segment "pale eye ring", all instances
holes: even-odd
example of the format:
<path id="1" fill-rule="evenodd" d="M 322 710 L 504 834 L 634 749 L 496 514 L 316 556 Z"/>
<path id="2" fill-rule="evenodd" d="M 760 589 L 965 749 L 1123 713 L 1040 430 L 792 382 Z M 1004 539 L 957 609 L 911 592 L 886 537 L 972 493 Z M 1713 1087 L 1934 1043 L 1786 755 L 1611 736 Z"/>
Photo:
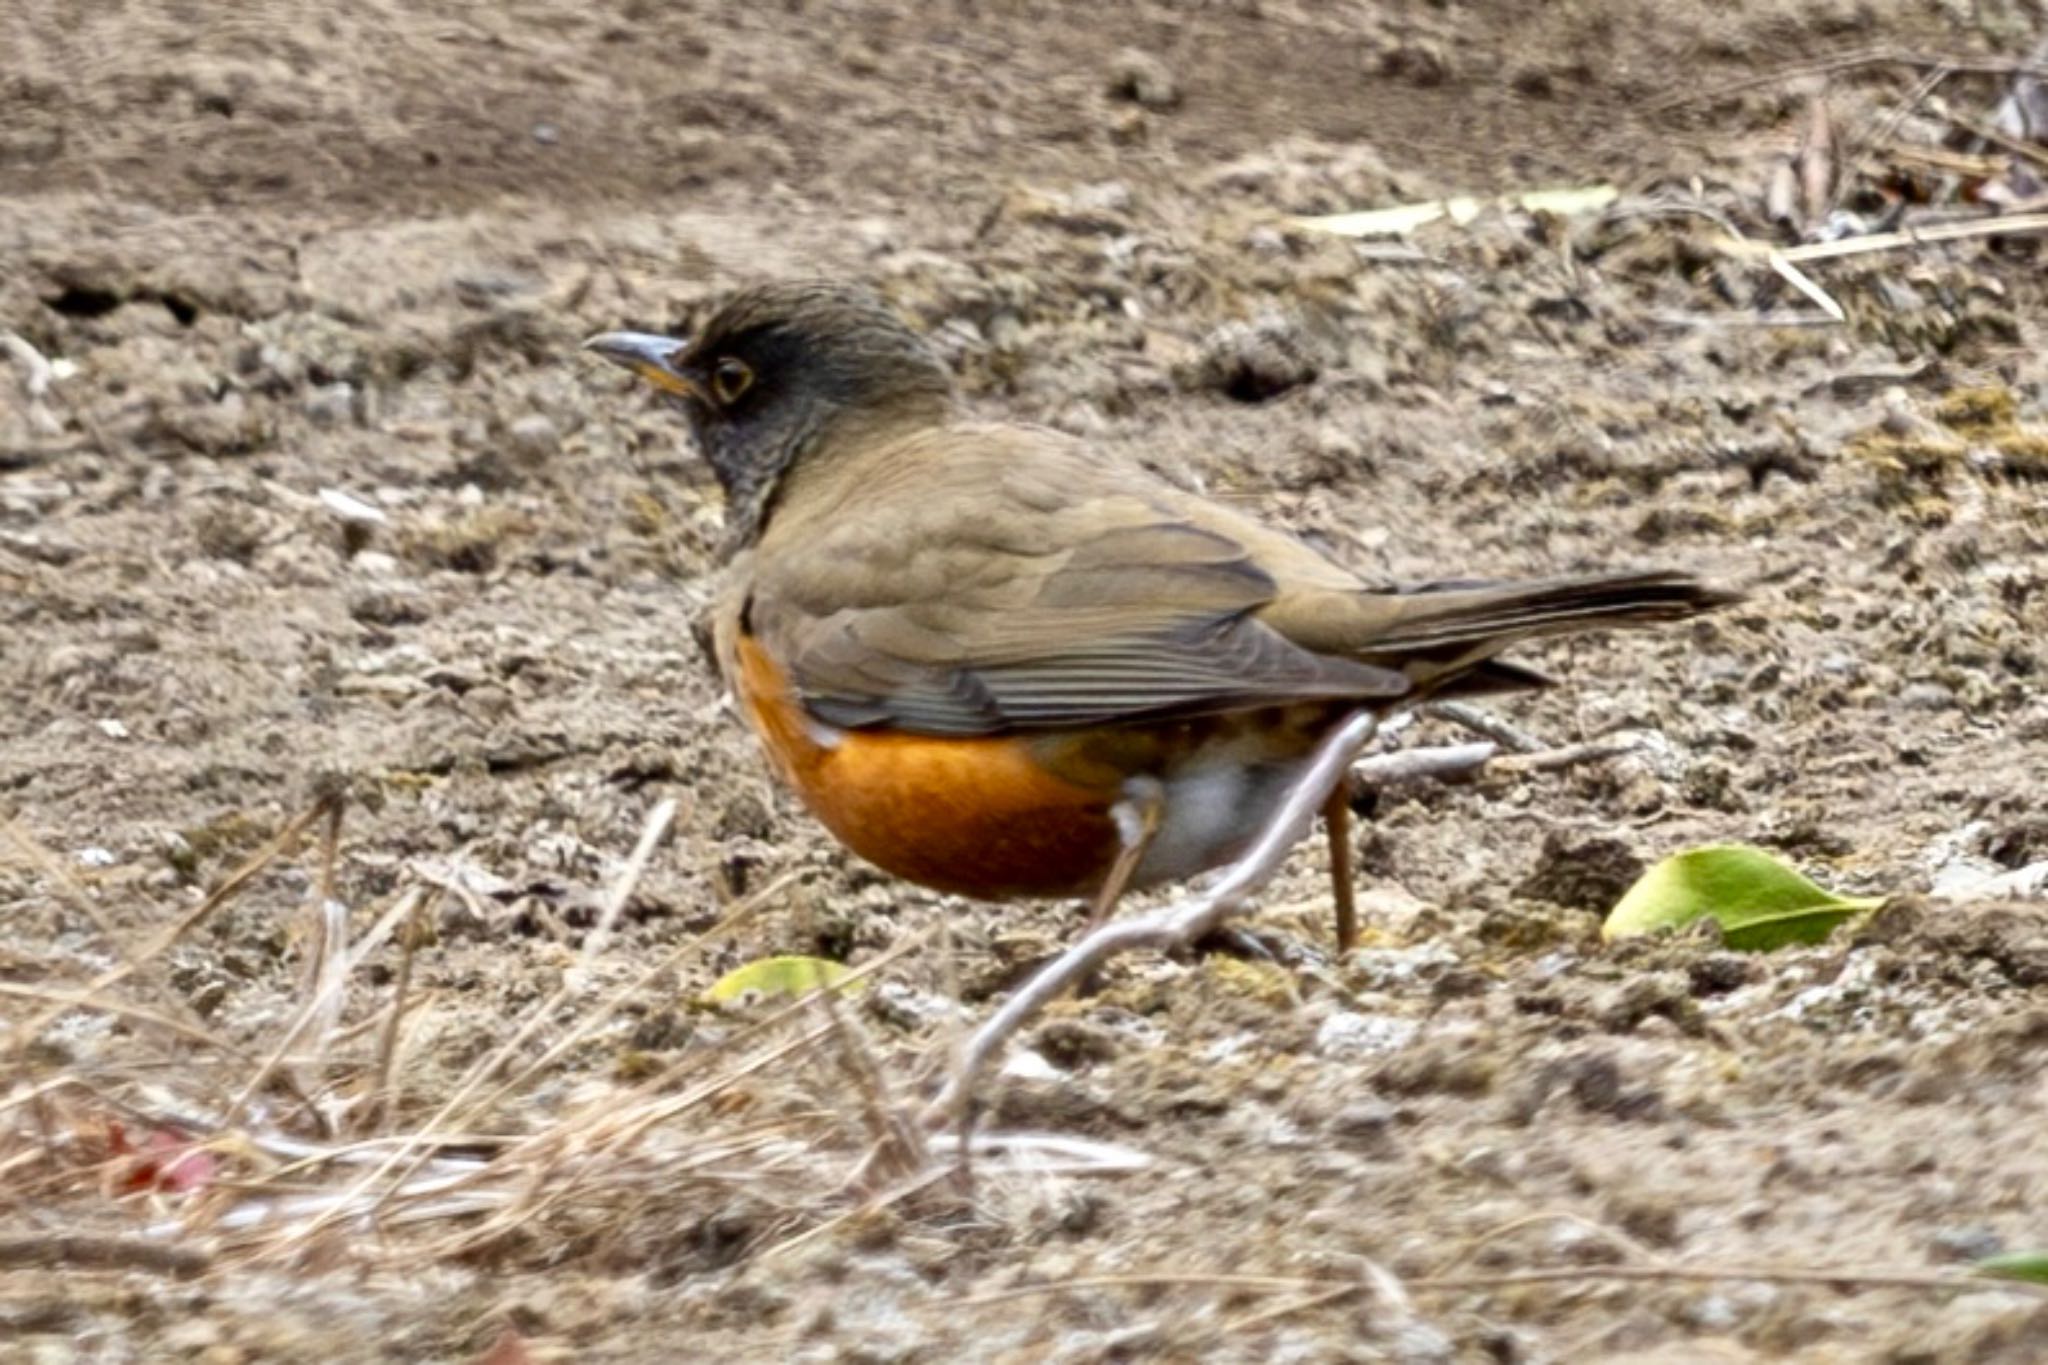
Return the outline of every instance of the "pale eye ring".
<path id="1" fill-rule="evenodd" d="M 718 361 L 713 370 L 711 378 L 714 395 L 722 405 L 730 406 L 738 401 L 751 386 L 754 380 L 754 374 L 750 366 L 737 358 L 727 357 Z"/>

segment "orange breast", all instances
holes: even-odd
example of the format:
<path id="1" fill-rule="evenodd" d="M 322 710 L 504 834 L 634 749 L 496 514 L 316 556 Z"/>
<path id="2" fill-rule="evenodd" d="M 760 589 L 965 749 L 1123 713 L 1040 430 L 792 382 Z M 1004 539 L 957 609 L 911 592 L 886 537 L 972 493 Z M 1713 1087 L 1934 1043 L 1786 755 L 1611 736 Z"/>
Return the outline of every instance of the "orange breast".
<path id="1" fill-rule="evenodd" d="M 739 639 L 735 692 L 780 775 L 830 831 L 854 852 L 890 873 L 936 889 L 988 899 L 1023 896 L 1079 896 L 1092 891 L 1115 858 L 1119 841 L 1111 809 L 1120 795 L 1115 786 L 1085 786 L 1055 775 L 1037 760 L 1030 742 L 1011 738 L 937 738 L 896 733 L 828 730 L 804 715 L 781 670 L 755 640 Z"/>

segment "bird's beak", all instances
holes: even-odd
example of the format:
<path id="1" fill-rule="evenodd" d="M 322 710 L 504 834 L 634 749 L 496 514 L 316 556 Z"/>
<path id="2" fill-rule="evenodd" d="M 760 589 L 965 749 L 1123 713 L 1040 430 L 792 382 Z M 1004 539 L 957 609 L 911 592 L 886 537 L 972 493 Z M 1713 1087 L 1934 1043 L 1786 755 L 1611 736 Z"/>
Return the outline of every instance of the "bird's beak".
<path id="1" fill-rule="evenodd" d="M 626 368 L 659 389 L 684 397 L 703 398 L 703 391 L 691 377 L 676 366 L 675 359 L 687 350 L 687 342 L 662 335 L 620 331 L 597 334 L 585 341 L 582 347 Z"/>

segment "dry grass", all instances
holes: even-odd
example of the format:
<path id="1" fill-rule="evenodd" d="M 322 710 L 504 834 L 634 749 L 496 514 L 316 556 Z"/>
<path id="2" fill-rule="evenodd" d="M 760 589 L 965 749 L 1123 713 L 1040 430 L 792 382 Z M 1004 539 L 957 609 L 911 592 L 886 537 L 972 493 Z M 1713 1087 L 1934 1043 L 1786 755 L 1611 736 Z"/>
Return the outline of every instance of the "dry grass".
<path id="1" fill-rule="evenodd" d="M 9 1032 L 4 1098 L 0 1098 L 0 1167 L 10 1199 L 0 1261 L 188 1276 L 232 1264 L 412 1266 L 473 1258 L 645 1258 L 649 1247 L 744 1197 L 760 1247 L 784 1254 L 849 1217 L 917 1195 L 952 1171 L 957 1144 L 925 1140 L 905 1092 L 933 1067 L 922 1057 L 883 1054 L 852 1010 L 817 992 L 750 1019 L 718 1020 L 669 1066 L 629 1082 L 592 1077 L 588 1045 L 606 1040 L 623 1006 L 658 989 L 787 889 L 783 878 L 736 904 L 713 926 L 637 972 L 611 960 L 612 926 L 675 818 L 674 802 L 658 802 L 602 899 L 599 918 L 558 989 L 529 1008 L 429 1109 L 405 1099 L 408 1006 L 417 956 L 433 950 L 418 930 L 441 887 L 418 877 L 377 908 L 353 911 L 336 899 L 334 870 L 344 835 L 340 795 L 319 798 L 200 901 L 137 948 L 112 941 L 111 917 L 48 850 L 10 823 L 5 857 L 54 881 L 70 910 L 95 928 L 120 965 L 72 988 L 8 987 L 0 996 L 32 1011 Z M 297 1001 L 269 1039 L 236 1041 L 150 995 L 163 952 L 281 862 L 309 854 L 314 864 Z M 1115 1173 L 1143 1166 L 1136 1154 L 1081 1141 L 994 1133 L 977 1144 L 985 1169 Z M 47 1030 L 77 1011 L 113 1017 L 138 1040 L 118 1065 L 51 1063 Z M 854 970 L 850 982 L 876 975 L 926 944 L 916 935 Z M 569 1092 L 543 1122 L 531 1123 L 542 1089 Z M 396 959 L 386 986 L 371 985 L 368 965 Z M 370 927 L 351 943 L 349 925 L 364 918 Z"/>

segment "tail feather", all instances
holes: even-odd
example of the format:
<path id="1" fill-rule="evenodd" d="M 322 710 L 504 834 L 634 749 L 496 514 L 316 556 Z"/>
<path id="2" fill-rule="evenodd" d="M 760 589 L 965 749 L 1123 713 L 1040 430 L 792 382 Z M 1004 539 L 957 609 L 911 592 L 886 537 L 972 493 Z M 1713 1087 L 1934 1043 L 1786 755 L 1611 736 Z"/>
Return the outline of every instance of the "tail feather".
<path id="1" fill-rule="evenodd" d="M 1740 594 L 1703 583 L 1690 575 L 1666 572 L 1591 575 L 1520 582 L 1426 584 L 1399 590 L 1402 610 L 1397 618 L 1375 633 L 1366 656 L 1428 652 L 1484 645 L 1483 657 L 1515 641 L 1587 630 L 1679 621 L 1739 601 Z"/>

